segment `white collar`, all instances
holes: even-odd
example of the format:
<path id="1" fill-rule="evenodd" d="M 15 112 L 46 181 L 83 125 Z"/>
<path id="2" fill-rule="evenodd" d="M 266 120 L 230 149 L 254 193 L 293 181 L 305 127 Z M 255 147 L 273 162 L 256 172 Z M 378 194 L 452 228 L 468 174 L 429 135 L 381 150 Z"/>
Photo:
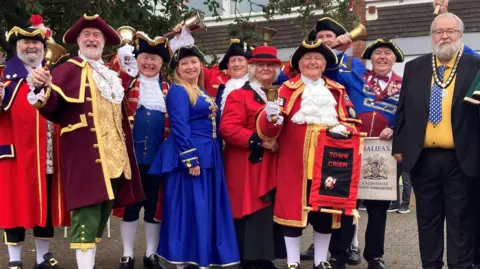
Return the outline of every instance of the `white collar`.
<path id="1" fill-rule="evenodd" d="M 301 75 L 301 80 L 306 84 L 310 84 L 316 86 L 323 86 L 325 85 L 325 81 L 321 78 L 317 80 L 313 80 L 308 78 L 303 75 Z"/>
<path id="2" fill-rule="evenodd" d="M 228 83 L 230 81 L 247 81 L 248 79 L 248 73 L 243 76 L 244 77 L 238 78 L 236 79 L 231 77 L 227 82 Z"/>
<path id="3" fill-rule="evenodd" d="M 140 72 L 139 75 L 139 79 L 144 82 L 157 82 L 158 84 L 159 80 L 159 74 L 155 75 L 157 76 L 151 77 L 147 77 L 143 75 Z"/>

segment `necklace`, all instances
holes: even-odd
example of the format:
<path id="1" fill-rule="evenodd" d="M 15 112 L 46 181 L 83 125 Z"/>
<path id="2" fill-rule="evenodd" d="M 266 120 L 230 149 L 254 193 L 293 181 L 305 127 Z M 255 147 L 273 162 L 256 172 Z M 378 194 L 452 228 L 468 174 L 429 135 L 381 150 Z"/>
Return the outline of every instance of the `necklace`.
<path id="1" fill-rule="evenodd" d="M 446 82 L 441 81 L 438 75 L 438 70 L 437 65 L 434 54 L 432 54 L 432 65 L 434 77 L 434 82 L 444 91 L 442 95 L 447 95 L 448 93 L 449 92 L 445 92 L 448 87 L 452 82 L 453 78 L 455 77 L 459 61 L 463 53 L 463 49 L 461 49 L 457 54 L 454 65 L 453 69 L 446 81 Z"/>

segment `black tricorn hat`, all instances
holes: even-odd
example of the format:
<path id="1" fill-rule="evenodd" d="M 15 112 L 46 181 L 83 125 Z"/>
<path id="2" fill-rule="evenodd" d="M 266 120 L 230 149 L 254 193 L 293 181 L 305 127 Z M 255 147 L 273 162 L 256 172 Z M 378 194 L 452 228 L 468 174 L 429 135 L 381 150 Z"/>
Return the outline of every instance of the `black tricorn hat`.
<path id="1" fill-rule="evenodd" d="M 335 65 L 338 63 L 338 59 L 335 53 L 325 44 L 320 40 L 315 41 L 303 41 L 293 54 L 290 61 L 290 65 L 297 70 L 300 70 L 298 63 L 303 56 L 307 53 L 312 52 L 317 52 L 323 55 L 328 65 Z"/>
<path id="2" fill-rule="evenodd" d="M 164 37 L 156 37 L 152 40 L 146 33 L 140 31 L 136 33 L 134 40 L 134 49 L 133 53 L 137 58 L 140 53 L 146 53 L 159 55 L 163 60 L 167 64 L 170 60 L 170 49 L 168 43 L 168 39 Z"/>
<path id="3" fill-rule="evenodd" d="M 396 57 L 396 62 L 403 62 L 404 60 L 404 55 L 401 49 L 397 46 L 393 40 L 385 38 L 381 38 L 377 39 L 365 49 L 361 56 L 362 59 L 365 59 L 370 60 L 373 53 L 377 48 L 384 47 L 391 49 Z"/>
<path id="4" fill-rule="evenodd" d="M 324 17 L 317 20 L 316 25 L 315 25 L 309 33 L 308 38 L 309 41 L 314 41 L 318 32 L 324 30 L 328 30 L 333 32 L 338 36 L 348 33 L 346 32 L 348 31 L 344 28 L 345 27 L 333 19 L 329 17 Z"/>
<path id="5" fill-rule="evenodd" d="M 202 52 L 194 45 L 190 45 L 192 46 L 187 46 L 181 47 L 175 51 L 175 52 L 171 58 L 169 64 L 169 68 L 173 70 L 175 69 L 179 61 L 184 58 L 190 56 L 194 56 L 199 57 L 200 61 L 204 62 L 204 56 Z"/>
<path id="6" fill-rule="evenodd" d="M 43 29 L 39 29 L 32 27 L 21 28 L 17 26 L 14 26 L 8 33 L 6 39 L 9 43 L 14 44 L 16 44 L 17 41 L 21 39 L 34 39 L 40 41 L 45 44 L 46 44 L 46 33 Z"/>
<path id="7" fill-rule="evenodd" d="M 247 60 L 251 58 L 252 57 L 252 53 L 253 47 L 252 47 L 245 42 L 239 39 L 231 39 L 230 45 L 228 48 L 226 53 L 219 64 L 219 69 L 221 70 L 225 70 L 228 68 L 227 65 L 228 62 L 231 56 L 244 56 Z"/>

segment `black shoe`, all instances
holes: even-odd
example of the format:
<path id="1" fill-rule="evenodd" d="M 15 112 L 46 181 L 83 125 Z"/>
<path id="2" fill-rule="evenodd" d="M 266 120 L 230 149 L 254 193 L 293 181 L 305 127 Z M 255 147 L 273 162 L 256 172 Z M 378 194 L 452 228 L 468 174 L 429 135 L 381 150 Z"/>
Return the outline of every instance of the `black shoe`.
<path id="1" fill-rule="evenodd" d="M 43 256 L 44 260 L 43 262 L 39 264 L 36 261 L 33 269 L 60 269 L 60 268 L 57 261 L 50 252 L 48 252 Z"/>
<path id="2" fill-rule="evenodd" d="M 301 260 L 314 260 L 314 246 L 312 243 L 307 250 L 305 252 L 301 253 L 301 257 L 300 255 Z"/>
<path id="3" fill-rule="evenodd" d="M 359 247 L 351 245 L 349 249 L 347 250 L 348 254 L 348 262 L 346 262 L 350 265 L 357 265 L 361 264 L 361 259 Z"/>
<path id="4" fill-rule="evenodd" d="M 130 257 L 122 257 L 120 262 L 119 269 L 134 269 L 135 259 Z"/>
<path id="5" fill-rule="evenodd" d="M 399 208 L 397 212 L 397 213 L 404 214 L 408 213 L 410 212 L 409 205 L 407 204 L 402 203 L 402 204 Z"/>
<path id="6" fill-rule="evenodd" d="M 387 212 L 397 212 L 400 207 L 400 205 L 396 202 L 392 202 L 387 210 Z"/>
<path id="7" fill-rule="evenodd" d="M 252 263 L 250 268 L 259 269 L 278 269 L 272 261 L 268 260 L 257 260 Z M 244 268 L 243 265 L 242 264 L 242 268 Z M 247 267 L 249 266 L 245 267 L 246 268 L 249 268 Z"/>
<path id="8" fill-rule="evenodd" d="M 374 258 L 373 260 L 369 260 L 368 263 L 368 269 L 387 269 L 388 267 L 386 266 L 384 261 L 383 258 L 379 257 L 380 258 Z"/>
<path id="9" fill-rule="evenodd" d="M 341 262 L 334 258 L 330 258 L 329 263 L 332 269 L 345 269 L 346 267 L 344 262 Z"/>
<path id="10" fill-rule="evenodd" d="M 333 268 L 329 262 L 322 262 L 317 266 L 313 268 L 315 269 L 333 269 Z"/>
<path id="11" fill-rule="evenodd" d="M 165 267 L 161 265 L 159 256 L 157 254 L 153 254 L 148 257 L 144 257 L 143 259 L 144 267 L 150 269 L 165 269 Z"/>
<path id="12" fill-rule="evenodd" d="M 8 265 L 8 269 L 23 269 L 23 263 L 20 261 L 12 261 L 14 262 L 9 262 Z"/>

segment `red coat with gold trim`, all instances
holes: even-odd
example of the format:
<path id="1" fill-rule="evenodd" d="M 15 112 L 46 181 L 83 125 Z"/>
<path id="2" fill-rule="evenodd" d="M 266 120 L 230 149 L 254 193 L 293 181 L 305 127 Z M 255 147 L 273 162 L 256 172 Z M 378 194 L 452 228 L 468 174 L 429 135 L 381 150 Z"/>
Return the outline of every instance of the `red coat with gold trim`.
<path id="1" fill-rule="evenodd" d="M 259 95 L 250 86 L 248 83 L 242 88 L 231 92 L 227 98 L 225 107 L 222 113 L 222 117 L 219 128 L 221 136 L 226 143 L 224 151 L 224 163 L 226 180 L 232 209 L 233 217 L 239 219 L 251 214 L 270 205 L 271 200 L 270 193 L 275 187 L 275 155 L 262 147 L 262 141 L 256 131 L 256 115 L 259 110 L 264 107 L 265 103 Z"/>
<path id="2" fill-rule="evenodd" d="M 211 68 L 204 67 L 204 77 L 205 89 L 210 97 L 215 98 L 217 95 L 220 85 L 226 84 L 226 82 L 230 79 L 230 75 L 227 74 L 226 70 L 223 71 L 218 68 L 218 65 L 215 65 Z"/>
<path id="3" fill-rule="evenodd" d="M 51 204 L 48 204 L 46 175 L 47 175 L 47 121 L 28 103 L 27 96 L 30 90 L 26 78 L 28 74 L 23 64 L 17 57 L 13 57 L 9 62 L 2 77 L 12 78 L 4 81 L 5 87 L 5 97 L 0 108 L 0 169 L 1 173 L 0 188 L 0 228 L 5 229 L 9 228 L 22 227 L 29 229 L 38 226 L 46 226 L 47 220 L 47 210 L 51 210 L 53 226 L 67 226 L 70 222 L 70 215 L 66 209 L 60 176 L 59 155 L 60 146 L 58 126 L 54 126 L 53 141 L 53 164 L 54 173 L 52 179 Z"/>
<path id="4" fill-rule="evenodd" d="M 299 124 L 292 122 L 292 118 L 299 110 L 301 106 L 302 94 L 305 87 L 299 75 L 294 78 L 287 81 L 283 84 L 279 91 L 279 100 L 281 104 L 284 120 L 282 125 L 277 126 L 267 120 L 265 109 L 260 112 L 257 119 L 257 131 L 263 140 L 277 138 L 280 149 L 277 159 L 276 167 L 277 183 L 277 188 L 274 211 L 274 221 L 282 225 L 297 227 L 306 227 L 308 213 L 311 209 L 307 204 L 307 183 L 309 151 L 311 153 L 311 147 L 315 147 L 314 139 L 318 134 L 319 130 L 326 127 L 310 124 Z M 323 77 L 327 87 L 331 92 L 337 103 L 336 107 L 338 115 L 338 119 L 339 123 L 344 125 L 351 131 L 356 131 L 360 128 L 361 123 L 353 109 L 353 105 L 350 101 L 344 87 L 342 85 Z"/>

